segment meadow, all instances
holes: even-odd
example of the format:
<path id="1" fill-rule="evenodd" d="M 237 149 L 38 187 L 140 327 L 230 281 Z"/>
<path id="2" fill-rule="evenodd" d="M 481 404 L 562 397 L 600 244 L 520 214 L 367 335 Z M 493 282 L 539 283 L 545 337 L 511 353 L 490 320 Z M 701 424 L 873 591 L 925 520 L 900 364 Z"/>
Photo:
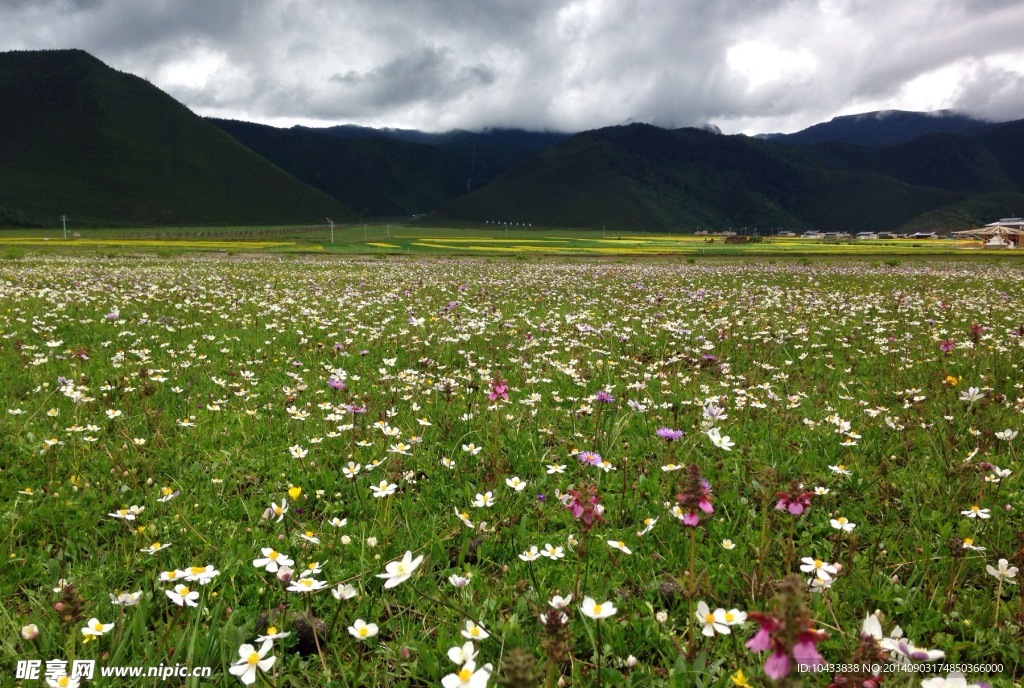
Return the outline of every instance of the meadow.
<path id="1" fill-rule="evenodd" d="M 757 243 L 727 244 L 721 236 L 696 236 L 691 233 L 634 233 L 609 230 L 482 226 L 442 227 L 400 224 L 358 223 L 335 226 L 334 236 L 326 226 L 110 228 L 71 229 L 66 240 L 61 230 L 5 230 L 0 233 L 0 252 L 26 250 L 76 254 L 89 252 L 115 254 L 154 252 L 163 254 L 199 252 L 262 253 L 298 253 L 497 256 L 524 258 L 543 256 L 618 257 L 659 257 L 714 258 L 723 257 L 861 257 L 887 259 L 906 257 L 981 257 L 985 259 L 1019 259 L 1021 252 L 983 250 L 981 240 L 922 240 L 900 239 L 834 241 L 799 237 L 757 236 Z"/>
<path id="2" fill-rule="evenodd" d="M 31 247 L 0 262 L 0 467 L 3 471 L 0 590 L 0 683 L 14 686 L 15 660 L 57 661 L 20 685 L 91 685 L 60 673 L 60 661 L 95 660 L 97 666 L 211 667 L 210 678 L 175 678 L 168 686 L 762 686 L 1012 686 L 1024 679 L 1024 614 L 1017 570 L 1024 565 L 1024 495 L 1020 480 L 1024 417 L 1024 271 L 1013 262 L 764 260 L 682 261 L 470 258 L 423 254 L 396 256 L 41 253 Z M 395 234 L 367 240 L 396 246 L 425 240 Z"/>

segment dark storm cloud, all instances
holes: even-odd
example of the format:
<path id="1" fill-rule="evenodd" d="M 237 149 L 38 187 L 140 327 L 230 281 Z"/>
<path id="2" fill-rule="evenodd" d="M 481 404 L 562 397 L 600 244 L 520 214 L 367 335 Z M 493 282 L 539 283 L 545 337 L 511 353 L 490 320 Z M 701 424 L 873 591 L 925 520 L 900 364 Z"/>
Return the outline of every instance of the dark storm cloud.
<path id="1" fill-rule="evenodd" d="M 277 123 L 354 123 L 434 129 L 509 126 L 577 130 L 636 120 L 677 127 L 715 121 L 728 130 L 789 130 L 845 112 L 894 107 L 923 109 L 953 106 L 993 118 L 1022 117 L 1024 4 L 1011 0 L 922 0 L 904 4 L 881 0 L 511 0 L 248 0 L 242 3 L 199 0 L 88 0 L 41 1 L 5 0 L 0 6 L 0 49 L 82 47 L 117 68 L 142 75 L 200 113 Z"/>

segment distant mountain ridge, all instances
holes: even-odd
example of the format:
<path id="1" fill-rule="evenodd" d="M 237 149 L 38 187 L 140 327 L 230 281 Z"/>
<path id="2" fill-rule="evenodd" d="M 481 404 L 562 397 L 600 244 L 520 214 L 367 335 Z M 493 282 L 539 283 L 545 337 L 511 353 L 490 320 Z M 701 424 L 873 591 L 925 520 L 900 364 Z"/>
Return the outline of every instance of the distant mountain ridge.
<path id="1" fill-rule="evenodd" d="M 898 146 L 872 148 L 833 143 L 808 146 L 783 144 L 742 136 L 723 136 L 696 129 L 666 130 L 639 124 L 602 129 L 579 134 L 502 175 L 484 189 L 457 198 L 441 210 L 441 221 L 521 221 L 541 225 L 598 226 L 681 231 L 735 227 L 781 227 L 846 231 L 899 229 L 927 216 L 937 224 L 932 229 L 963 229 L 990 217 L 1018 214 L 1024 207 L 1024 120 L 985 127 L 963 134 L 935 134 Z"/>
<path id="2" fill-rule="evenodd" d="M 288 175 L 141 78 L 114 70 L 82 50 L 0 52 L 0 208 L 5 208 L 4 216 L 22 219 L 8 224 L 57 223 L 62 214 L 108 221 L 150 224 L 266 224 L 321 221 L 326 215 L 340 221 L 353 215 L 342 203 Z"/>
<path id="3" fill-rule="evenodd" d="M 951 110 L 944 110 L 924 113 L 894 110 L 887 110 L 835 117 L 828 122 L 820 123 L 791 134 L 763 134 L 756 137 L 775 142 L 802 145 L 810 145 L 829 142 L 866 146 L 885 146 L 909 142 L 930 134 L 943 133 L 958 133 L 980 128 L 991 123 Z"/>

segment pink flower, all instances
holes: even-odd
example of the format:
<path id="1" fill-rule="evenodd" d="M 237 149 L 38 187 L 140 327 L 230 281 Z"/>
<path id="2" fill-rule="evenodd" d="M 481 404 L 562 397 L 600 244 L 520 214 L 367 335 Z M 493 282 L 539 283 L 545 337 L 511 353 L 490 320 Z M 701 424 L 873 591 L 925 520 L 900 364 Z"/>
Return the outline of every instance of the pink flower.
<path id="1" fill-rule="evenodd" d="M 504 400 L 508 400 L 508 385 L 506 380 L 499 377 L 495 377 L 490 382 L 490 389 L 488 393 L 489 400 L 494 401 L 500 398 Z"/>
<path id="2" fill-rule="evenodd" d="M 772 654 L 765 663 L 764 668 L 765 675 L 773 680 L 778 680 L 788 675 L 790 671 L 790 660 L 785 652 L 779 649 Z"/>

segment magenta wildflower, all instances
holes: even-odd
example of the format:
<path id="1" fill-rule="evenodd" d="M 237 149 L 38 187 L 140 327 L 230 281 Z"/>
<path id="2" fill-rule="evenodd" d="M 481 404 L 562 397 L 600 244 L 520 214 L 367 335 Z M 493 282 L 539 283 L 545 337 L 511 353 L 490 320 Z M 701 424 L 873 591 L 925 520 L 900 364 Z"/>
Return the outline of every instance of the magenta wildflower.
<path id="1" fill-rule="evenodd" d="M 582 464 L 587 464 L 593 466 L 598 466 L 602 464 L 603 458 L 598 453 L 591 451 L 582 451 L 577 454 L 578 461 Z"/>
<path id="2" fill-rule="evenodd" d="M 754 612 L 748 613 L 748 619 L 755 621 L 760 625 L 760 630 L 746 643 L 746 647 L 754 652 L 772 651 L 764 665 L 764 672 L 772 681 L 778 681 L 788 676 L 795 665 L 805 665 L 816 671 L 825 663 L 816 647 L 827 635 L 814 629 L 814 623 L 806 606 L 806 595 L 799 577 L 791 576 L 780 585 L 780 593 L 776 600 L 776 611 L 772 614 Z"/>
<path id="3" fill-rule="evenodd" d="M 681 493 L 676 496 L 676 501 L 686 512 L 681 516 L 682 524 L 693 527 L 699 525 L 700 517 L 698 511 L 710 514 L 714 511 L 711 501 L 711 490 L 710 483 L 701 475 L 699 467 L 694 462 L 689 468 Z"/>
<path id="4" fill-rule="evenodd" d="M 596 393 L 596 401 L 600 403 L 604 403 L 606 404 L 614 402 L 614 396 L 603 390 L 601 390 Z"/>
<path id="5" fill-rule="evenodd" d="M 571 497 L 565 508 L 570 509 L 574 517 L 581 522 L 584 533 L 588 532 L 596 521 L 603 521 L 601 514 L 603 509 L 598 503 L 598 495 L 596 489 L 585 483 L 574 490 L 567 490 Z"/>
<path id="6" fill-rule="evenodd" d="M 794 482 L 791 484 L 789 492 L 777 492 L 776 495 L 779 499 L 775 506 L 775 510 L 786 511 L 793 515 L 801 515 L 810 505 L 812 499 L 816 494 L 813 492 L 801 492 L 798 484 Z"/>
<path id="7" fill-rule="evenodd" d="M 939 347 L 941 352 L 948 354 L 952 352 L 955 346 L 954 341 L 950 340 L 941 340 Z"/>
<path id="8" fill-rule="evenodd" d="M 500 398 L 504 400 L 508 400 L 508 385 L 506 380 L 500 377 L 495 377 L 490 382 L 490 388 L 488 394 L 488 399 L 494 401 Z"/>

